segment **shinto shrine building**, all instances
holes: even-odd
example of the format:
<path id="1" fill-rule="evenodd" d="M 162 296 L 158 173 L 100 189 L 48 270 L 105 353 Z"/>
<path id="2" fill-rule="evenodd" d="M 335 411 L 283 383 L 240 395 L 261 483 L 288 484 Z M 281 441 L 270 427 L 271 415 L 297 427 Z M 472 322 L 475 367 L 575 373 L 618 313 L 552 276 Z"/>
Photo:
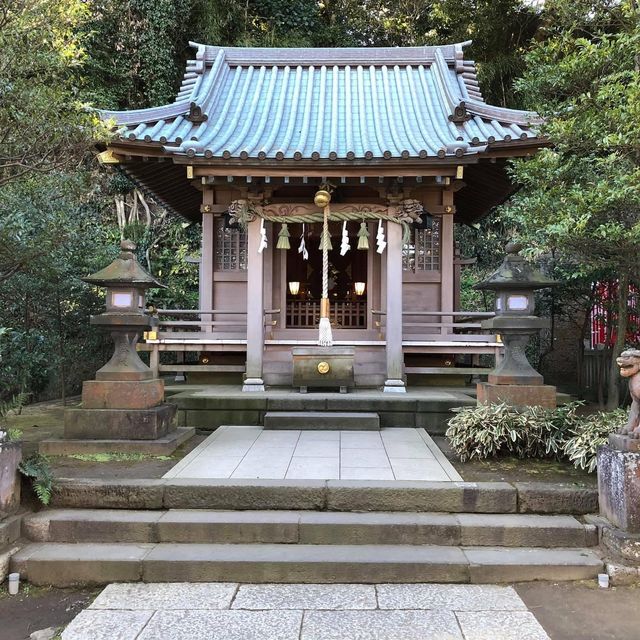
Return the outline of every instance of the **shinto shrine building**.
<path id="1" fill-rule="evenodd" d="M 159 332 L 141 347 L 151 352 L 152 368 L 159 373 L 173 367 L 159 364 L 160 351 L 198 352 L 199 364 L 173 366 L 196 374 L 245 373 L 245 391 L 292 384 L 292 349 L 316 345 L 325 283 L 334 346 L 354 349 L 355 385 L 404 391 L 408 375 L 427 375 L 455 365 L 470 367 L 483 352 L 497 355 L 502 347 L 494 336 L 480 334 L 478 319 L 492 315 L 467 313 L 459 304 L 460 258 L 455 251 L 454 224 L 471 224 L 514 191 L 505 169 L 508 158 L 531 155 L 543 142 L 536 133 L 534 113 L 491 106 L 483 100 L 473 61 L 463 58 L 465 43 L 440 46 L 393 48 L 300 49 L 228 48 L 196 44 L 175 102 L 161 107 L 101 114 L 115 123 L 117 134 L 101 157 L 103 162 L 117 164 L 170 211 L 202 224 L 199 310 L 161 310 Z M 323 284 L 322 233 L 324 212 L 329 220 L 328 270 Z M 313 201 L 319 189 L 331 195 L 326 211 Z"/>

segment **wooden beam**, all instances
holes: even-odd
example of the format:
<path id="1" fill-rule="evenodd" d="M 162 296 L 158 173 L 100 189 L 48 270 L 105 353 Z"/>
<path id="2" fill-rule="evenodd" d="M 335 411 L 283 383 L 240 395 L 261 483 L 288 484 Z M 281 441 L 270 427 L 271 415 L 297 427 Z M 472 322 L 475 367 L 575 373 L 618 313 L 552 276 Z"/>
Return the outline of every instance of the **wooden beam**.
<path id="1" fill-rule="evenodd" d="M 307 166 L 299 169 L 287 168 L 280 169 L 271 167 L 260 168 L 256 166 L 232 166 L 228 165 L 220 166 L 194 164 L 194 176 L 236 176 L 271 177 L 330 178 L 339 179 L 343 177 L 379 177 L 381 173 L 381 167 L 377 166 L 367 167 L 355 167 L 350 170 L 343 167 L 329 172 L 325 166 L 316 169 Z M 389 166 L 384 168 L 382 172 L 388 177 L 444 176 L 449 177 L 455 177 L 457 169 L 456 165 L 433 167 L 423 166 L 414 168 Z"/>

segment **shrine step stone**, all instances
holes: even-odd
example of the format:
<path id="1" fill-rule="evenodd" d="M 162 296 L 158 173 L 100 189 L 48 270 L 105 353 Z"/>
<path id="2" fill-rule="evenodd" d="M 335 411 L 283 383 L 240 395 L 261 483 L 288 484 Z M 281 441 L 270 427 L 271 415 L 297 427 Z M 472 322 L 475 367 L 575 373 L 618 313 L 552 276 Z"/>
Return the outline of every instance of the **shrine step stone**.
<path id="1" fill-rule="evenodd" d="M 569 580 L 592 579 L 602 570 L 602 561 L 592 550 L 584 548 L 542 549 L 538 548 L 466 547 L 430 545 L 380 545 L 236 544 L 165 544 L 35 543 L 19 551 L 12 559 L 12 571 L 17 571 L 32 584 L 65 586 L 129 581 L 168 582 L 324 583 L 493 583 L 538 580 Z"/>
<path id="2" fill-rule="evenodd" d="M 365 513 L 298 511 L 222 511 L 201 509 L 139 510 L 96 509 L 53 509 L 33 514 L 23 519 L 23 535 L 36 542 L 149 543 L 222 543 L 235 544 L 258 543 L 283 544 L 358 545 L 377 544 L 530 547 L 550 548 L 595 546 L 598 542 L 596 528 L 565 515 L 505 514 L 476 514 L 381 512 Z"/>
<path id="3" fill-rule="evenodd" d="M 340 412 L 318 411 L 276 411 L 264 413 L 264 429 L 309 430 L 380 430 L 380 419 L 378 413 L 366 412 Z"/>

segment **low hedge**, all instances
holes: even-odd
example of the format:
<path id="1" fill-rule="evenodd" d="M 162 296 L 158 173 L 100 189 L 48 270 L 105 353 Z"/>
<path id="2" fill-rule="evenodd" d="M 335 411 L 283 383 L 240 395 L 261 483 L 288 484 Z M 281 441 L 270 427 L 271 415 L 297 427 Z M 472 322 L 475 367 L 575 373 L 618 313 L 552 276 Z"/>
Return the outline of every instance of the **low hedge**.
<path id="1" fill-rule="evenodd" d="M 599 446 L 606 443 L 608 435 L 623 426 L 627 420 L 627 413 L 622 408 L 612 412 L 602 412 L 581 416 L 577 412 L 582 402 L 573 402 L 552 410 L 539 407 L 515 408 L 504 403 L 452 409 L 456 414 L 449 420 L 446 434 L 456 455 L 463 461 L 509 455 L 521 458 L 552 458 L 571 461 L 575 467 L 592 472 L 596 469 L 596 453 Z"/>

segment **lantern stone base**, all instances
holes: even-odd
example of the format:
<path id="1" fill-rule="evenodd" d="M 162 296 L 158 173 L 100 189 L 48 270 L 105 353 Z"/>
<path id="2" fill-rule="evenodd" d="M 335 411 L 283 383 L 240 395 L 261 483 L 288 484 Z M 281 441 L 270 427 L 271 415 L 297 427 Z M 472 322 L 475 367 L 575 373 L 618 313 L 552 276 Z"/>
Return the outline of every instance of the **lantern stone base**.
<path id="1" fill-rule="evenodd" d="M 148 409 L 159 405 L 164 400 L 164 382 L 160 378 L 141 381 L 114 381 L 98 380 L 84 381 L 82 389 L 82 409 Z"/>
<path id="2" fill-rule="evenodd" d="M 640 452 L 620 451 L 609 445 L 605 445 L 599 448 L 597 455 L 598 485 L 600 512 L 617 528 L 631 534 L 640 534 Z"/>
<path id="3" fill-rule="evenodd" d="M 176 412 L 176 405 L 170 404 L 162 404 L 146 409 L 98 409 L 70 408 L 65 410 L 64 421 L 65 425 L 64 432 L 65 438 L 73 439 L 150 440 L 161 438 L 174 429 L 173 422 Z"/>
<path id="4" fill-rule="evenodd" d="M 20 475 L 18 471 L 18 466 L 22 459 L 22 443 L 18 441 L 4 442 L 0 444 L 0 519 L 4 516 L 15 512 L 20 508 L 21 485 Z"/>
<path id="5" fill-rule="evenodd" d="M 175 450 L 195 434 L 195 429 L 191 427 L 179 427 L 162 438 L 151 440 L 117 439 L 52 439 L 40 441 L 39 450 L 43 455 L 58 456 L 81 454 L 89 455 L 99 453 L 131 453 L 156 456 L 167 456 L 173 454 Z"/>
<path id="6" fill-rule="evenodd" d="M 601 533 L 600 544 L 605 551 L 607 556 L 626 566 L 640 567 L 640 534 L 627 532 L 616 527 L 607 525 L 601 527 Z"/>
<path id="7" fill-rule="evenodd" d="M 477 399 L 479 404 L 487 404 L 504 403 L 516 407 L 539 406 L 552 409 L 556 407 L 556 387 L 549 385 L 536 384 L 530 385 L 509 385 L 501 384 L 499 385 L 482 382 L 477 384 Z"/>

